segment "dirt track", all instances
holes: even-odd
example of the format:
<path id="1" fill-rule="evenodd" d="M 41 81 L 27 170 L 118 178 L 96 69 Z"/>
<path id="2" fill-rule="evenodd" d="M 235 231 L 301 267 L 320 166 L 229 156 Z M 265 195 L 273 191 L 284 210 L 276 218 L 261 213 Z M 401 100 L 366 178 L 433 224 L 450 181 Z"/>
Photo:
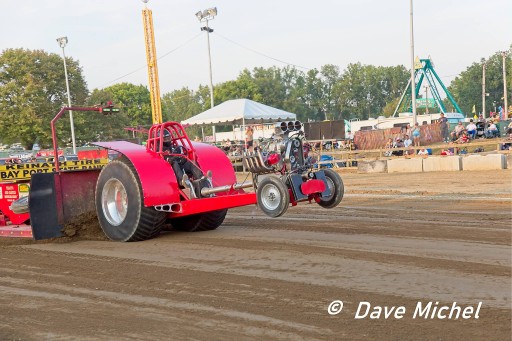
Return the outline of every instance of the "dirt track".
<path id="1" fill-rule="evenodd" d="M 167 340 L 186 339 L 209 340 L 286 339 L 290 340 L 341 339 L 422 339 L 449 340 L 458 339 L 511 340 L 511 266 L 512 172 L 506 171 L 375 175 L 343 174 L 347 194 L 341 205 L 333 210 L 325 210 L 312 203 L 291 208 L 283 219 L 269 219 L 254 207 L 231 209 L 224 224 L 216 231 L 196 233 L 168 233 L 150 241 L 135 243 L 120 243 L 79 238 L 37 242 L 9 239 L 0 239 L 0 340 Z M 479 319 L 451 320 L 412 318 L 416 303 L 450 305 L 455 301 L 462 306 L 482 304 Z M 360 301 L 382 306 L 405 306 L 407 312 L 402 319 L 353 319 Z M 345 309 L 338 315 L 330 316 L 326 311 L 332 300 L 343 300 Z M 90 233 L 88 239 L 101 239 L 100 234 Z"/>

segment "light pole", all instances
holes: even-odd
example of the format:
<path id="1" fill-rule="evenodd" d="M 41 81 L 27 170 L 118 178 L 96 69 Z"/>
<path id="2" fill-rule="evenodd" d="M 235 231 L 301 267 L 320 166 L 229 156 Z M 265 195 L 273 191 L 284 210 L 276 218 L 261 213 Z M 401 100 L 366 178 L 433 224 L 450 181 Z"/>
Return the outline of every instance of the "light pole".
<path id="1" fill-rule="evenodd" d="M 411 54 L 411 97 L 412 101 L 413 121 L 413 127 L 417 123 L 416 110 L 416 97 L 415 72 L 415 68 L 414 45 L 413 22 L 413 0 L 410 0 L 410 32 Z"/>
<path id="2" fill-rule="evenodd" d="M 503 77 L 504 97 L 504 117 L 501 119 L 507 120 L 508 118 L 508 104 L 507 93 L 506 74 L 506 60 L 507 52 L 504 51 L 501 53 L 502 55 L 503 71 Z"/>
<path id="3" fill-rule="evenodd" d="M 486 75 L 485 77 L 486 71 L 486 60 L 482 58 L 481 63 L 482 61 L 482 118 L 485 119 L 486 115 L 486 102 L 485 104 L 486 98 L 486 88 L 485 81 Z"/>
<path id="4" fill-rule="evenodd" d="M 65 75 L 66 84 L 68 101 L 68 107 L 71 107 L 71 101 L 69 83 L 67 69 L 65 54 L 65 53 L 64 49 L 68 42 L 68 38 L 66 37 L 61 37 L 56 39 L 62 49 L 63 58 Z M 77 155 L 76 148 L 75 135 L 74 131 L 73 114 L 71 110 L 69 112 L 70 117 L 71 135 L 72 140 L 73 154 Z"/>
<path id="5" fill-rule="evenodd" d="M 425 90 L 425 101 L 426 109 L 425 114 L 429 114 L 428 101 L 428 93 L 429 85 L 426 85 L 424 86 Z"/>
<path id="6" fill-rule="evenodd" d="M 215 107 L 214 106 L 214 95 L 213 91 L 212 70 L 209 34 L 214 30 L 208 26 L 209 20 L 213 20 L 217 13 L 217 8 L 213 7 L 202 11 L 199 11 L 195 14 L 200 22 L 205 22 L 205 27 L 201 27 L 201 31 L 206 31 L 207 41 L 208 52 L 209 68 L 210 94 L 211 100 L 211 108 Z M 212 126 L 212 132 L 215 143 L 215 126 Z"/>

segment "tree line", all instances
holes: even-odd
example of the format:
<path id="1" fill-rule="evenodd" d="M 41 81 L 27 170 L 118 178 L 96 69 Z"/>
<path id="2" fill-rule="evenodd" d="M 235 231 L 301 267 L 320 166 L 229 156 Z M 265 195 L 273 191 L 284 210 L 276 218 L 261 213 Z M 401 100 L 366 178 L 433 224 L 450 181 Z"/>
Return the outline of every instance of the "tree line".
<path id="1" fill-rule="evenodd" d="M 352 63 L 342 70 L 337 65 L 327 65 L 304 72 L 292 67 L 279 67 L 243 69 L 236 79 L 214 85 L 214 101 L 216 105 L 231 99 L 246 98 L 284 110 L 296 113 L 299 120 L 312 121 L 366 118 L 392 114 L 409 79 L 411 73 L 402 65 L 386 67 Z M 61 108 L 67 104 L 67 94 L 62 59 L 58 54 L 46 52 L 42 50 L 5 49 L 0 56 L 0 123 L 2 128 L 0 143 L 20 142 L 29 149 L 36 141 L 43 147 L 51 147 L 50 121 Z M 135 135 L 124 128 L 130 127 L 141 130 L 151 125 L 151 108 L 149 92 L 146 86 L 123 82 L 101 89 L 89 90 L 79 62 L 70 57 L 66 57 L 72 104 L 78 106 L 92 106 L 111 101 L 122 110 L 119 114 L 107 116 L 92 112 L 74 115 L 75 134 L 78 146 L 93 141 L 123 139 Z M 162 94 L 162 111 L 164 120 L 181 121 L 210 108 L 210 92 L 207 86 L 201 85 L 195 90 L 186 87 Z M 481 103 L 482 62 L 475 62 L 459 75 L 448 88 L 464 112 L 470 114 L 473 106 Z M 503 85 L 501 55 L 495 54 L 486 59 L 487 108 L 493 103 L 503 103 Z M 57 132 L 62 144 L 70 143 L 69 114 L 57 123 Z M 512 65 L 509 53 L 507 60 L 508 88 L 512 89 Z M 198 128 L 192 128 L 190 134 L 198 135 Z"/>

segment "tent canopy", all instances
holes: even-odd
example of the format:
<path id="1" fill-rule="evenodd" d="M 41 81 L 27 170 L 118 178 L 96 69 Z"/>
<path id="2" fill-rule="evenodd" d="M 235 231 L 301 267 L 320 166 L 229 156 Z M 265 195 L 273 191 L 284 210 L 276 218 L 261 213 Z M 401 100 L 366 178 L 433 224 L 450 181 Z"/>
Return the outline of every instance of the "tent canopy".
<path id="1" fill-rule="evenodd" d="M 240 125 L 287 120 L 296 120 L 296 114 L 291 113 L 262 104 L 248 99 L 237 99 L 235 100 L 229 100 L 199 114 L 181 122 L 184 126 L 191 125 Z"/>

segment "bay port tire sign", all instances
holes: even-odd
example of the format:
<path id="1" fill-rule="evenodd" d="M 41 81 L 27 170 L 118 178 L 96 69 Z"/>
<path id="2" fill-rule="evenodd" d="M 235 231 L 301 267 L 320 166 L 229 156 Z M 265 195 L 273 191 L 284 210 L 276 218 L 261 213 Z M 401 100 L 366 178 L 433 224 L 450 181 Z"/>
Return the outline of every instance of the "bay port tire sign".
<path id="1" fill-rule="evenodd" d="M 40 163 L 27 163 L 8 165 L 0 165 L 0 182 L 8 181 L 29 180 L 32 174 L 37 173 L 50 173 L 55 172 L 55 166 L 53 162 L 42 162 Z M 72 171 L 83 170 L 100 169 L 108 163 L 108 159 L 101 159 L 85 160 L 67 161 L 59 162 L 59 167 L 61 171 Z"/>

